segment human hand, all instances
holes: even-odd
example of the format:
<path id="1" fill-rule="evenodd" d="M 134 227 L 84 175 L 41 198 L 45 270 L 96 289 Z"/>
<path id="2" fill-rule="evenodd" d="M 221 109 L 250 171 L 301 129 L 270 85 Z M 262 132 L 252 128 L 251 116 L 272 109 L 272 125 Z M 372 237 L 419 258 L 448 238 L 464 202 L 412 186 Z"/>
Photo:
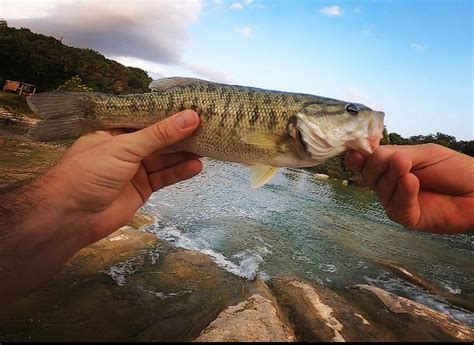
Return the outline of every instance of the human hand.
<path id="1" fill-rule="evenodd" d="M 149 127 L 132 133 L 125 133 L 121 130 L 101 131 L 84 136 L 77 140 L 56 165 L 43 177 L 51 196 L 58 200 L 66 200 L 75 209 L 80 210 L 82 216 L 86 220 L 89 242 L 92 243 L 106 236 L 130 220 L 138 208 L 142 206 L 154 191 L 194 176 L 202 170 L 202 163 L 198 160 L 198 156 L 188 152 L 168 153 L 160 153 L 161 150 L 191 135 L 199 124 L 199 117 L 194 111 L 186 110 Z"/>
<path id="2" fill-rule="evenodd" d="M 390 219 L 411 229 L 437 233 L 453 233 L 474 231 L 474 159 L 468 156 L 436 144 L 427 144 L 423 145 L 409 145 L 403 146 L 389 145 L 381 146 L 368 158 L 355 151 L 350 151 L 346 156 L 346 166 L 355 173 L 360 173 L 365 184 L 375 192 Z"/>

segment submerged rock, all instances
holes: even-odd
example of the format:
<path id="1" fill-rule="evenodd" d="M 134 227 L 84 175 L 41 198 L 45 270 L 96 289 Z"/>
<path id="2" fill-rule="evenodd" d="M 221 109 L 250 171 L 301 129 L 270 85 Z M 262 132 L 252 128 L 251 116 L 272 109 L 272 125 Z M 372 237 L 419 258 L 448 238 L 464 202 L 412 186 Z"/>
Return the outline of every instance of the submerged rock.
<path id="1" fill-rule="evenodd" d="M 374 261 L 388 269 L 403 279 L 409 282 L 422 288 L 426 291 L 436 296 L 438 296 L 453 305 L 458 306 L 469 311 L 474 312 L 474 303 L 471 299 L 463 298 L 441 288 L 413 272 L 408 271 L 407 267 L 402 267 L 402 265 L 398 263 L 393 261 L 376 258 Z"/>

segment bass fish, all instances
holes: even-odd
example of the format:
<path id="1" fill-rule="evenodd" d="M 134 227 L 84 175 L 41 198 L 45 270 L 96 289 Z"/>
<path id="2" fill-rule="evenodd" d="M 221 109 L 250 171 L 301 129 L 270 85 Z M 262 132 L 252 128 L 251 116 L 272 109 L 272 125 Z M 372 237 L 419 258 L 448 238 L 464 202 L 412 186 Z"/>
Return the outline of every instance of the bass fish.
<path id="1" fill-rule="evenodd" d="M 217 83 L 192 78 L 172 77 L 153 81 L 150 85 L 151 93 L 123 95 L 115 95 L 87 92 L 48 92 L 36 94 L 27 98 L 30 108 L 43 119 L 28 134 L 33 140 L 46 141 L 75 137 L 90 132 L 115 128 L 141 129 L 185 109 L 192 109 L 200 115 L 201 124 L 192 136 L 177 144 L 173 148 L 220 160 L 229 161 L 250 165 L 252 186 L 256 188 L 268 182 L 280 167 L 308 167 L 317 165 L 349 149 L 354 149 L 366 154 L 372 153 L 382 137 L 384 113 L 375 111 L 363 105 L 307 94 L 293 93 Z"/>

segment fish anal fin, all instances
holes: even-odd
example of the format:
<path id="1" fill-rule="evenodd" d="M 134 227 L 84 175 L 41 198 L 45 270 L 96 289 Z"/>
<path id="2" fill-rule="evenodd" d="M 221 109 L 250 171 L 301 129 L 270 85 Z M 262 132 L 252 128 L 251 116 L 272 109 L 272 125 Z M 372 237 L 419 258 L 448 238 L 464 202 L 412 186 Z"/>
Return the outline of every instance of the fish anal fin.
<path id="1" fill-rule="evenodd" d="M 277 167 L 266 165 L 253 165 L 251 166 L 250 167 L 250 174 L 251 184 L 252 188 L 256 189 L 262 186 L 271 180 L 272 177 L 277 173 L 279 168 Z"/>

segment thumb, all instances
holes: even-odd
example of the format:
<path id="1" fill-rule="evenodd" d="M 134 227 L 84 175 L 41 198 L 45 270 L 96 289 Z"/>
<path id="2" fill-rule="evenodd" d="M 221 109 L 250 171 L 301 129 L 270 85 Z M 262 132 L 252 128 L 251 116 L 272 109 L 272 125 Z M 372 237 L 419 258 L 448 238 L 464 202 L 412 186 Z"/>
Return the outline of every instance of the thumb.
<path id="1" fill-rule="evenodd" d="M 138 131 L 132 133 L 121 135 L 122 139 L 127 142 L 127 149 L 141 160 L 157 150 L 162 149 L 184 139 L 193 133 L 198 126 L 200 121 L 199 117 L 196 112 L 189 110 L 185 110 L 172 116 L 153 125 Z"/>

